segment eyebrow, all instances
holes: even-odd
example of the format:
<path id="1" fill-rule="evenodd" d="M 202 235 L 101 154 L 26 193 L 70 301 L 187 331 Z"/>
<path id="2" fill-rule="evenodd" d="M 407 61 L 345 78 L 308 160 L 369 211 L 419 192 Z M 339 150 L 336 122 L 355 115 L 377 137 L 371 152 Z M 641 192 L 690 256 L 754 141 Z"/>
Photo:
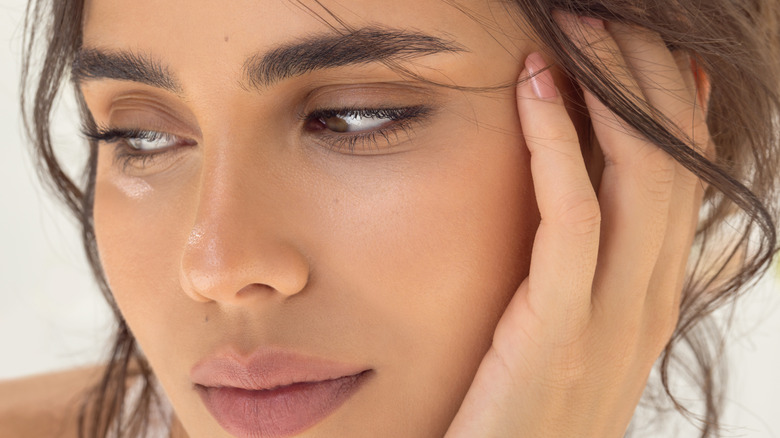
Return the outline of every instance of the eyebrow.
<path id="1" fill-rule="evenodd" d="M 462 47 L 453 42 L 423 33 L 373 27 L 360 29 L 343 35 L 323 35 L 310 37 L 275 49 L 263 54 L 252 55 L 244 64 L 244 75 L 248 83 L 254 88 L 266 87 L 282 80 L 301 75 L 317 70 L 351 65 L 385 61 L 397 61 L 441 53 L 455 53 L 465 51 Z"/>
<path id="2" fill-rule="evenodd" d="M 262 53 L 257 53 L 248 57 L 242 68 L 242 86 L 249 89 L 262 89 L 283 80 L 302 75 L 318 70 L 377 62 L 401 61 L 434 54 L 464 52 L 464 48 L 454 42 L 423 33 L 375 27 L 369 27 L 342 34 L 315 35 L 286 44 Z M 180 94 L 183 88 L 177 78 L 161 61 L 146 54 L 115 50 L 105 51 L 95 48 L 83 48 L 78 50 L 72 64 L 71 77 L 78 84 L 88 80 L 111 79 L 138 82 Z"/>
<path id="3" fill-rule="evenodd" d="M 103 51 L 92 48 L 78 50 L 71 67 L 71 77 L 78 85 L 87 80 L 110 79 L 132 81 L 146 84 L 155 87 L 162 88 L 177 94 L 181 94 L 182 88 L 175 76 L 159 61 L 147 55 L 125 51 Z"/>

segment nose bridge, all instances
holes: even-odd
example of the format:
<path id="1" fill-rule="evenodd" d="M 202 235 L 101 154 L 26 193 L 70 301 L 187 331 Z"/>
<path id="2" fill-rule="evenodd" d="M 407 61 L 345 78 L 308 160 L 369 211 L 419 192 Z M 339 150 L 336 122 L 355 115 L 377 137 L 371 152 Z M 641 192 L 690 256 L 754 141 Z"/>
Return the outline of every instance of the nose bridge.
<path id="1" fill-rule="evenodd" d="M 280 293 L 288 296 L 298 293 L 308 282 L 309 267 L 306 258 L 296 247 L 295 236 L 283 231 L 284 206 L 279 201 L 284 195 L 271 193 L 285 185 L 273 180 L 280 178 L 271 165 L 263 167 L 261 160 L 248 158 L 239 152 L 243 148 L 234 139 L 229 147 L 204 150 L 195 217 L 182 253 L 180 274 L 182 287 L 189 296 L 199 301 L 233 302 L 251 293 Z"/>

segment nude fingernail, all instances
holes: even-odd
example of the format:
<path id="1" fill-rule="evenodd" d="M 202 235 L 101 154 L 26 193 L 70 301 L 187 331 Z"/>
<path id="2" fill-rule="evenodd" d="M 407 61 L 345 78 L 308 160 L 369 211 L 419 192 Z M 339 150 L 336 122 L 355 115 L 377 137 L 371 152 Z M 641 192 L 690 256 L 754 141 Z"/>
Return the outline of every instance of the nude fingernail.
<path id="1" fill-rule="evenodd" d="M 556 98 L 558 94 L 551 74 L 549 69 L 544 70 L 547 65 L 542 57 L 539 53 L 535 52 L 526 57 L 525 66 L 529 73 L 532 88 L 537 98 L 547 100 Z"/>
<path id="2" fill-rule="evenodd" d="M 605 25 L 603 20 L 597 18 L 585 16 L 581 16 L 579 17 L 580 21 L 589 26 L 598 29 L 605 29 Z"/>

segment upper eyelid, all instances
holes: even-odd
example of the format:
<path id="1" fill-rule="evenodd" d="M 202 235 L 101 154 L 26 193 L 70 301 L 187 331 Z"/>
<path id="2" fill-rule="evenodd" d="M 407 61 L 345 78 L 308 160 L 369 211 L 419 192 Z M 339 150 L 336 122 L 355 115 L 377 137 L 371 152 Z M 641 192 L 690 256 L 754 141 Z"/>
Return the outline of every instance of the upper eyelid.
<path id="1" fill-rule="evenodd" d="M 98 127 L 93 128 L 85 127 L 82 130 L 83 135 L 95 141 L 102 141 L 111 144 L 124 140 L 138 139 L 145 140 L 159 140 L 160 137 L 170 137 L 185 142 L 184 146 L 193 146 L 198 144 L 198 142 L 189 138 L 163 131 L 146 129 L 126 129 L 120 128 Z M 169 148 L 160 148 L 162 150 Z"/>
<path id="2" fill-rule="evenodd" d="M 155 92 L 124 84 L 118 88 L 115 84 L 105 88 L 101 86 L 89 93 L 93 99 L 87 99 L 88 108 L 95 119 L 114 120 L 114 113 L 120 113 L 116 125 L 136 125 L 146 129 L 169 133 L 186 138 L 201 140 L 203 136 L 201 129 L 187 102 L 183 102 L 170 96 L 161 96 Z M 300 102 L 288 108 L 302 116 L 324 107 L 335 109 L 362 109 L 399 108 L 425 105 L 432 109 L 445 105 L 444 99 L 450 97 L 426 85 L 412 84 L 406 81 L 369 81 L 347 84 L 341 83 L 321 84 L 311 88 L 305 87 L 302 93 L 292 97 Z M 360 104 L 361 100 L 367 104 Z"/>
<path id="3" fill-rule="evenodd" d="M 382 118 L 384 116 L 389 116 L 392 118 L 394 112 L 396 116 L 402 115 L 405 118 L 413 118 L 427 115 L 432 111 L 431 108 L 423 105 L 411 105 L 407 106 L 379 107 L 350 107 L 340 108 L 336 107 L 332 108 L 327 107 L 323 108 L 315 109 L 307 113 L 299 112 L 297 117 L 301 120 L 307 120 L 313 116 L 325 116 L 332 117 L 336 116 L 357 115 Z"/>

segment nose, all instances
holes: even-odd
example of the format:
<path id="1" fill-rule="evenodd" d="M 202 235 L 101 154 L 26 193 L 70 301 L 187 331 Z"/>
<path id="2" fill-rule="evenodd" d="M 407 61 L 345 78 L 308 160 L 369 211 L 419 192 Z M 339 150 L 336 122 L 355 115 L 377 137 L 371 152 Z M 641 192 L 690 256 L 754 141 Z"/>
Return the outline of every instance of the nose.
<path id="1" fill-rule="evenodd" d="M 286 224 L 296 221 L 285 220 L 285 206 L 290 200 L 283 191 L 292 184 L 282 184 L 279 176 L 258 169 L 255 161 L 226 156 L 211 161 L 211 165 L 203 167 L 197 199 L 195 219 L 181 257 L 180 282 L 185 294 L 198 302 L 217 302 L 225 304 L 239 304 L 253 298 L 281 294 L 282 298 L 292 296 L 302 291 L 308 282 L 310 270 L 308 260 L 296 244 L 294 232 Z"/>

